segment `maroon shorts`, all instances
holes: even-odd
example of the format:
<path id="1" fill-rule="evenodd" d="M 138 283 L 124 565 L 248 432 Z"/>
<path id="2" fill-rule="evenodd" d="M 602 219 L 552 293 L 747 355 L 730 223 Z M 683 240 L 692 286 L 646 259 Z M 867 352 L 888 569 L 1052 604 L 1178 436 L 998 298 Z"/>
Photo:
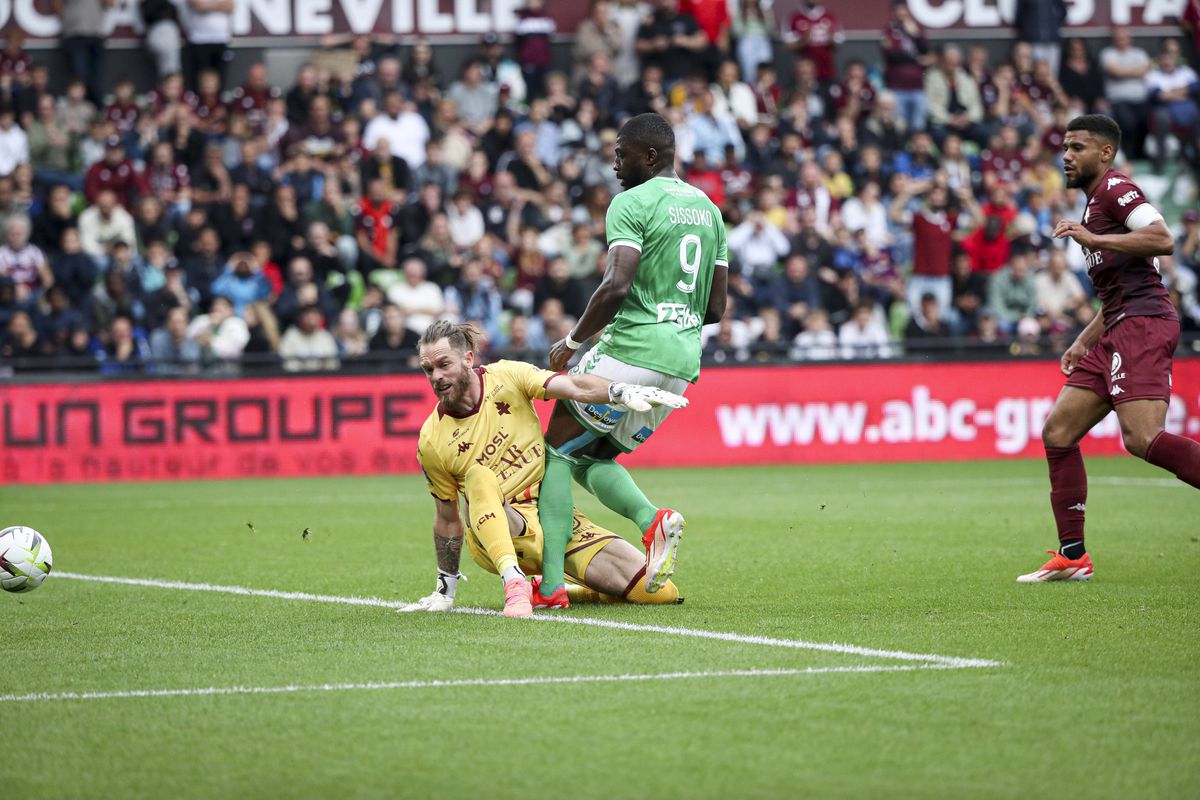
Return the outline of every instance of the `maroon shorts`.
<path id="1" fill-rule="evenodd" d="M 1135 316 L 1121 320 L 1103 334 L 1099 341 L 1076 366 L 1066 381 L 1066 385 L 1090 390 L 1114 405 L 1133 400 L 1154 399 L 1170 402 L 1172 357 L 1180 336 L 1179 321 L 1159 317 Z"/>

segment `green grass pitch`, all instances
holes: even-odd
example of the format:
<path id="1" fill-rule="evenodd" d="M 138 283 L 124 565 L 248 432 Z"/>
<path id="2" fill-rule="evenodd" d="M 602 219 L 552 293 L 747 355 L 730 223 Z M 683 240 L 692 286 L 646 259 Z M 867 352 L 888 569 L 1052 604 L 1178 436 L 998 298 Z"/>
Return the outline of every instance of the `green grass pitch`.
<path id="1" fill-rule="evenodd" d="M 0 596 L 5 646 L 0 695 L 183 690 L 179 695 L 0 701 L 0 726 L 10 754 L 0 796 L 41 798 L 706 797 L 1195 797 L 1200 795 L 1200 590 L 1200 495 L 1135 459 L 1090 459 L 1089 541 L 1098 572 L 1092 583 L 1018 586 L 1014 576 L 1037 567 L 1054 540 L 1044 463 L 1029 461 L 932 465 L 641 471 L 636 476 L 651 497 L 684 510 L 689 520 L 678 576 L 686 604 L 660 608 L 575 606 L 565 616 L 738 634 L 731 640 L 465 614 L 397 615 L 387 608 L 85 581 L 65 573 L 226 585 L 326 595 L 412 600 L 432 589 L 431 504 L 418 477 L 0 488 L 0 523 L 36 526 L 54 546 L 56 574 L 34 593 Z M 754 636 L 1004 662 L 1003 666 L 948 669 L 888 657 L 758 644 Z M 465 562 L 459 606 L 500 608 L 499 580 Z M 402 687 L 201 695 L 189 691 L 211 687 L 311 687 L 416 682 Z M 726 674 L 633 681 L 538 683 L 546 678 L 684 673 Z M 598 520 L 633 538 L 634 532 L 576 487 L 578 502 Z M 833 668 L 919 666 L 905 671 L 829 671 Z M 779 670 L 771 676 L 727 673 Z"/>

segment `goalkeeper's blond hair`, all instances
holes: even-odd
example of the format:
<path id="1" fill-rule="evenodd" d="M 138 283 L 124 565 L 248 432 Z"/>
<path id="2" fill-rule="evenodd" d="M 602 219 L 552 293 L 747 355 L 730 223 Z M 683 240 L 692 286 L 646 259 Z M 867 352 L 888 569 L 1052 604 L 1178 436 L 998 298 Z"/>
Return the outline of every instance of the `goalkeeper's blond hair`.
<path id="1" fill-rule="evenodd" d="M 421 335 L 418 342 L 418 349 L 434 344 L 444 338 L 452 348 L 461 353 L 475 351 L 482 338 L 481 332 L 471 323 L 455 323 L 445 319 L 441 319 L 432 323 Z"/>

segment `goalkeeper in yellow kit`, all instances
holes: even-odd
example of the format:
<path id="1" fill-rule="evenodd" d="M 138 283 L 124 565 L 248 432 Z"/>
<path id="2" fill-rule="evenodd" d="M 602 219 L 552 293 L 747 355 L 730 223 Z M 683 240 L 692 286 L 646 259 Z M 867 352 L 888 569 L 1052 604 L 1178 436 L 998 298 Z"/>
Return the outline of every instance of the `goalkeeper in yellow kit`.
<path id="1" fill-rule="evenodd" d="M 451 609 L 459 577 L 459 563 L 464 537 L 473 559 L 482 567 L 503 576 L 506 616 L 530 617 L 533 586 L 526 579 L 526 573 L 540 572 L 543 537 L 537 510 L 538 491 L 545 467 L 545 444 L 532 399 L 557 399 L 622 405 L 645 411 L 654 406 L 683 407 L 686 399 L 659 389 L 611 381 L 596 376 L 557 374 L 522 362 L 502 361 L 484 367 L 475 365 L 475 329 L 443 320 L 431 324 L 419 341 L 420 363 L 440 402 L 421 428 L 417 456 L 436 506 L 433 528 L 438 567 L 437 591 L 401 611 L 434 611 Z M 679 594 L 673 583 L 651 596 L 643 589 L 645 555 L 622 538 L 597 526 L 576 510 L 572 537 L 567 545 L 566 574 L 583 588 L 576 589 L 576 599 L 624 599 L 634 602 L 672 603 Z M 459 494 L 467 501 L 467 521 L 460 516 Z"/>

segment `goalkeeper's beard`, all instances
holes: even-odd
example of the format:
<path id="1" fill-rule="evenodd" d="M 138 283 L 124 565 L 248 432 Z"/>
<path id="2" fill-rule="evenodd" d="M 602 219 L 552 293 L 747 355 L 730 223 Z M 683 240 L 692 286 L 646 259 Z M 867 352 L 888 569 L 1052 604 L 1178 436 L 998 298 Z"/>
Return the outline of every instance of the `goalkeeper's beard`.
<path id="1" fill-rule="evenodd" d="M 451 385 L 443 396 L 443 403 L 445 407 L 454 408 L 465 405 L 465 399 L 469 390 L 470 382 L 473 374 L 471 370 L 464 369 L 463 373 Z"/>

